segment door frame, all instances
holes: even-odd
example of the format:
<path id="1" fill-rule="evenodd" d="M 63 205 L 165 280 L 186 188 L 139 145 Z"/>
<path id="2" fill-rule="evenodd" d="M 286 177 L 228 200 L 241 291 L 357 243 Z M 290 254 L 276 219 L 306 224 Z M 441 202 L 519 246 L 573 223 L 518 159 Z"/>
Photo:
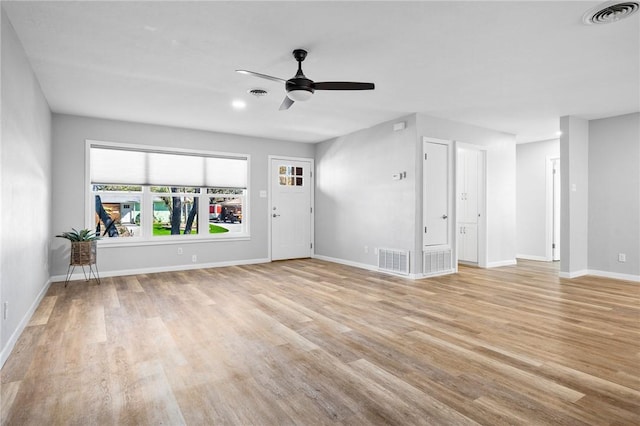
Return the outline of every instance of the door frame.
<path id="1" fill-rule="evenodd" d="M 478 212 L 480 216 L 477 222 L 477 266 L 483 268 L 487 268 L 488 262 L 487 208 L 486 207 L 487 190 L 486 185 L 487 177 L 487 151 L 486 147 L 458 141 L 454 141 L 454 164 L 455 170 L 453 175 L 455 179 L 454 196 L 455 209 L 454 218 L 457 230 L 459 206 L 457 194 L 459 190 L 459 183 L 457 179 L 457 175 L 459 164 L 458 149 L 473 150 L 479 152 L 478 167 Z M 458 263 L 458 252 L 457 235 L 456 233 L 455 246 L 455 258 L 456 271 Z"/>
<path id="2" fill-rule="evenodd" d="M 315 197 L 315 164 L 313 158 L 284 156 L 278 155 L 268 155 L 268 207 L 267 212 L 268 234 L 268 258 L 271 263 L 272 259 L 272 222 L 271 217 L 273 206 L 272 194 L 273 182 L 273 171 L 272 166 L 273 160 L 303 161 L 310 163 L 310 199 L 311 211 L 310 236 L 311 242 L 310 257 L 315 257 L 315 239 L 314 235 L 315 223 L 315 207 L 314 203 Z"/>
<path id="3" fill-rule="evenodd" d="M 560 260 L 558 251 L 558 259 L 554 259 L 554 254 L 552 246 L 554 242 L 554 235 L 555 227 L 560 227 L 560 223 L 555 223 L 554 216 L 555 210 L 554 189 L 554 163 L 556 160 L 561 174 L 560 163 L 560 155 L 546 156 L 546 237 L 545 241 L 546 245 L 545 250 L 545 256 L 547 261 L 551 261 Z M 556 208 L 561 209 L 560 204 Z M 560 240 L 556 242 L 560 245 Z"/>

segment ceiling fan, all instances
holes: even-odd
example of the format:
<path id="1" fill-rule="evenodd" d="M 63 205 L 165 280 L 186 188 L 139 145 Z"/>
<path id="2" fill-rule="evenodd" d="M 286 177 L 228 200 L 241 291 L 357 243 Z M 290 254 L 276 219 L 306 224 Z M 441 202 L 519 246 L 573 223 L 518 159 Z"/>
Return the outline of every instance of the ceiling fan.
<path id="1" fill-rule="evenodd" d="M 278 82 L 285 83 L 285 87 L 287 93 L 279 109 L 284 110 L 289 109 L 295 101 L 305 101 L 309 99 L 315 90 L 373 90 L 375 87 L 373 83 L 353 82 L 336 81 L 328 82 L 315 82 L 307 78 L 303 73 L 301 66 L 307 55 L 307 51 L 302 49 L 295 49 L 292 53 L 298 64 L 298 69 L 296 75 L 292 78 L 287 80 L 276 77 L 246 70 L 235 70 L 239 73 L 258 77 Z"/>

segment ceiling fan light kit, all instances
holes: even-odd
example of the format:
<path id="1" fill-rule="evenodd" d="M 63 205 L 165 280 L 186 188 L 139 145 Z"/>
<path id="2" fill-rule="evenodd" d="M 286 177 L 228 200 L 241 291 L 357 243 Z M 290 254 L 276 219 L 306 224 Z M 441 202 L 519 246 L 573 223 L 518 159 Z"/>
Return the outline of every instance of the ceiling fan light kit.
<path id="1" fill-rule="evenodd" d="M 293 78 L 286 80 L 268 75 L 246 70 L 235 70 L 239 73 L 247 75 L 251 75 L 268 80 L 285 83 L 286 96 L 281 105 L 279 110 L 284 110 L 289 109 L 294 102 L 301 102 L 309 100 L 316 90 L 373 90 L 376 86 L 372 83 L 334 81 L 332 82 L 315 82 L 309 79 L 304 75 L 301 65 L 307 55 L 307 51 L 303 49 L 295 49 L 292 53 L 298 64 L 298 69 L 296 74 Z"/>

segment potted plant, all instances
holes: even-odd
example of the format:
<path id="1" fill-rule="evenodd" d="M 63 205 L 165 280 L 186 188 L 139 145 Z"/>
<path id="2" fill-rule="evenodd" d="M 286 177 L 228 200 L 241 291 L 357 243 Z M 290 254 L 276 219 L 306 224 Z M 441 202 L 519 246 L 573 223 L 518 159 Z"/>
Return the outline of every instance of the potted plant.
<path id="1" fill-rule="evenodd" d="M 90 265 L 96 263 L 97 241 L 101 237 L 88 229 L 77 230 L 73 227 L 72 230 L 55 236 L 58 237 L 68 239 L 71 243 L 71 248 L 70 265 Z"/>

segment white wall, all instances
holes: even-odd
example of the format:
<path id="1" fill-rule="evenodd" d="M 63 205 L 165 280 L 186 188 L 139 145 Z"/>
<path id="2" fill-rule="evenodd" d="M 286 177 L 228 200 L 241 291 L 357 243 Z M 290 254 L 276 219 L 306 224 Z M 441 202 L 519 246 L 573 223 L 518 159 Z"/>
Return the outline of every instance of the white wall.
<path id="1" fill-rule="evenodd" d="M 422 114 L 418 114 L 417 127 L 419 138 L 423 136 L 455 141 L 476 146 L 486 151 L 487 233 L 487 267 L 515 264 L 516 246 L 516 170 L 515 135 L 475 126 L 432 117 Z M 422 194 L 418 190 L 417 197 L 418 206 L 422 206 Z M 418 179 L 419 183 L 422 178 L 421 173 Z M 421 245 L 421 239 L 417 243 Z"/>
<path id="2" fill-rule="evenodd" d="M 589 130 L 588 121 L 572 116 L 560 117 L 560 128 L 562 135 L 560 139 L 561 161 L 561 237 L 560 276 L 567 278 L 583 275 L 588 272 L 588 192 Z"/>
<path id="3" fill-rule="evenodd" d="M 416 189 L 415 156 L 416 132 L 415 115 L 411 115 L 321 143 L 316 144 L 315 237 L 315 255 L 372 267 L 378 264 L 374 248 L 402 249 L 410 251 L 410 272 L 415 274 L 415 197 Z M 399 131 L 393 131 L 393 123 L 406 121 L 406 129 Z M 392 174 L 407 171 L 406 179 L 392 180 Z"/>
<path id="4" fill-rule="evenodd" d="M 51 229 L 51 117 L 50 110 L 15 32 L 2 8 L 1 41 L 2 69 L 1 73 L 2 87 L 1 101 L 2 105 L 1 190 L 1 221 L 0 250 L 1 254 L 0 281 L 0 311 L 8 301 L 8 316 L 5 321 L 0 314 L 0 366 L 4 362 L 47 288 L 49 283 L 48 246 Z"/>
<path id="5" fill-rule="evenodd" d="M 516 170 L 517 174 L 516 201 L 516 249 L 518 257 L 529 258 L 536 260 L 552 260 L 547 258 L 547 240 L 548 234 L 551 230 L 547 228 L 547 208 L 551 208 L 548 203 L 547 184 L 548 158 L 558 158 L 560 154 L 560 140 L 550 140 L 516 145 Z"/>
<path id="6" fill-rule="evenodd" d="M 589 121 L 589 148 L 588 251 L 589 270 L 612 275 L 619 274 L 640 280 L 640 113 Z M 627 260 L 624 264 L 618 261 L 618 253 L 625 253 Z"/>
<path id="7" fill-rule="evenodd" d="M 215 264 L 232 264 L 265 261 L 268 257 L 268 198 L 259 198 L 260 190 L 268 190 L 268 154 L 298 157 L 313 157 L 314 149 L 313 145 L 210 132 L 59 114 L 53 114 L 53 207 L 52 212 L 54 234 L 73 228 L 84 227 L 85 208 L 84 165 L 86 139 L 147 145 L 249 154 L 251 158 L 250 183 L 250 217 L 251 237 L 250 241 L 221 241 L 180 244 L 184 252 L 183 256 L 177 254 L 177 245 L 170 244 L 118 247 L 99 246 L 98 267 L 102 275 L 185 268 Z M 65 275 L 67 269 L 69 245 L 65 240 L 55 238 L 52 244 L 52 274 L 56 280 Z M 197 255 L 198 264 L 191 263 L 191 254 Z"/>

